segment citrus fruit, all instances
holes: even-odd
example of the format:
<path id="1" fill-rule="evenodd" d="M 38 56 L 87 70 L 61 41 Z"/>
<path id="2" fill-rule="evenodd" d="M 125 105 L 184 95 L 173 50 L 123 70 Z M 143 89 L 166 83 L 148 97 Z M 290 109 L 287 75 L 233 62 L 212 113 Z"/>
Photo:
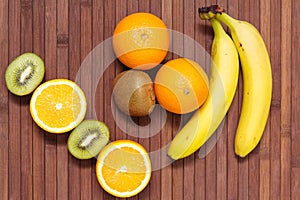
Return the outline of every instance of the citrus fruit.
<path id="1" fill-rule="evenodd" d="M 31 98 L 30 105 L 30 110 L 33 120 L 43 129 L 51 133 L 63 133 L 71 130 L 74 128 L 84 119 L 86 111 L 86 101 L 84 93 L 78 85 L 72 81 L 65 79 L 55 79 L 46 82 L 40 85 L 34 92 Z"/>
<path id="2" fill-rule="evenodd" d="M 115 53 L 119 60 L 125 65 L 130 68 L 135 68 L 145 70 L 150 69 L 156 66 L 161 63 L 167 54 L 169 46 L 169 33 L 167 28 L 163 21 L 159 18 L 153 14 L 147 13 L 138 12 L 127 16 L 120 21 L 117 25 L 114 31 L 112 40 Z"/>
<path id="3" fill-rule="evenodd" d="M 130 197 L 135 195 L 142 191 L 146 187 L 150 180 L 151 174 L 151 164 L 150 159 L 145 149 L 140 144 L 133 141 L 127 140 L 118 140 L 108 144 L 108 145 L 103 148 L 98 157 L 96 165 L 96 172 L 97 178 L 100 184 L 104 190 L 113 195 L 119 197 Z"/>
<path id="4" fill-rule="evenodd" d="M 197 63 L 191 60 L 184 58 L 180 58 L 171 60 L 164 64 L 158 71 L 155 78 L 154 85 L 156 97 L 160 105 L 165 109 L 173 113 L 179 114 L 183 114 L 191 112 L 200 107 L 205 101 L 208 95 L 209 89 L 209 83 L 208 78 L 206 73 L 201 66 Z"/>

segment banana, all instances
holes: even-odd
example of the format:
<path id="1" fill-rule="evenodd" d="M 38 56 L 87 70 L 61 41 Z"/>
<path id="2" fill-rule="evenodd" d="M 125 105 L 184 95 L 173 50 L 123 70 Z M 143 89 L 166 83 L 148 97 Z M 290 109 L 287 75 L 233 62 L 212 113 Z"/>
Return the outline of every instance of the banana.
<path id="1" fill-rule="evenodd" d="M 192 117 L 178 133 L 171 142 L 168 151 L 168 155 L 175 160 L 189 156 L 202 146 L 218 127 L 227 113 L 233 99 L 236 89 L 238 80 L 239 68 L 238 52 L 233 42 L 223 29 L 220 23 L 216 19 L 211 19 L 210 21 L 213 27 L 214 33 L 214 37 L 212 45 L 211 58 L 212 58 L 211 67 L 211 74 L 209 84 L 209 94 L 204 104 L 196 111 Z"/>
<path id="2" fill-rule="evenodd" d="M 245 21 L 238 20 L 233 18 L 224 12 L 224 9 L 216 5 L 213 6 L 199 9 L 199 13 L 206 14 L 207 18 L 215 17 L 218 20 L 222 22 L 229 27 L 232 38 L 238 50 L 241 63 L 243 78 L 243 96 L 241 112 L 235 138 L 235 153 L 241 157 L 244 157 L 250 153 L 258 144 L 263 134 L 268 118 L 272 95 L 272 75 L 270 59 L 268 53 L 268 52 L 262 37 L 258 30 L 251 24 Z"/>

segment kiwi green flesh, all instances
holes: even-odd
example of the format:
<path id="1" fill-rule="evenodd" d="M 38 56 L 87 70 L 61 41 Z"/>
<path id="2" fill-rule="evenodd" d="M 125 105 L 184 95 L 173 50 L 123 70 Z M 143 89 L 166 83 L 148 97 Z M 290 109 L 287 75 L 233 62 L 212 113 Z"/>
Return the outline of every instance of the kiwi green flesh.
<path id="1" fill-rule="evenodd" d="M 43 60 L 37 55 L 33 53 L 24 53 L 11 62 L 7 68 L 5 74 L 6 84 L 9 91 L 14 94 L 20 96 L 26 95 L 34 91 L 35 88 L 42 82 L 44 75 L 45 71 L 44 64 Z"/>
<path id="2" fill-rule="evenodd" d="M 96 157 L 104 146 L 108 143 L 109 137 L 110 136 L 109 131 L 107 127 L 103 122 L 95 120 L 85 120 L 74 129 L 70 135 L 68 139 L 68 149 L 71 154 L 75 157 L 79 159 L 89 159 L 93 157 Z"/>

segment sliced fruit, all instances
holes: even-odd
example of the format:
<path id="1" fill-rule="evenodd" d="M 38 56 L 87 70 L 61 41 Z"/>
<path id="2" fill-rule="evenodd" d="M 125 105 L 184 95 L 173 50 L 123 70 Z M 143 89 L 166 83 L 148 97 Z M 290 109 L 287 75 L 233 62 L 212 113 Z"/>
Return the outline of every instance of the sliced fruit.
<path id="1" fill-rule="evenodd" d="M 34 91 L 35 88 L 42 82 L 44 75 L 45 69 L 43 60 L 37 55 L 33 53 L 24 53 L 13 60 L 9 65 L 6 70 L 5 76 L 6 84 L 7 87 L 10 92 L 14 94 L 19 96 L 23 96 L 28 94 Z"/>
<path id="2" fill-rule="evenodd" d="M 99 182 L 103 189 L 109 193 L 115 196 L 120 197 L 130 197 L 135 195 L 142 191 L 146 187 L 150 180 L 151 174 L 151 164 L 149 156 L 144 147 L 137 143 L 133 141 L 127 140 L 120 140 L 112 142 L 103 148 L 98 157 L 96 168 L 96 174 Z"/>
<path id="3" fill-rule="evenodd" d="M 55 79 L 46 82 L 41 85 L 36 89 L 31 98 L 30 105 L 30 110 L 32 117 L 37 124 L 43 129 L 49 132 L 54 133 L 62 133 L 70 131 L 74 128 L 84 119 L 86 111 L 86 99 L 84 94 L 80 87 L 74 82 L 66 79 Z"/>
<path id="4" fill-rule="evenodd" d="M 68 149 L 71 154 L 75 157 L 79 159 L 89 159 L 98 155 L 101 149 L 108 143 L 110 134 L 108 128 L 105 123 L 102 122 L 97 120 L 85 120 L 82 122 L 73 130 L 68 139 Z"/>

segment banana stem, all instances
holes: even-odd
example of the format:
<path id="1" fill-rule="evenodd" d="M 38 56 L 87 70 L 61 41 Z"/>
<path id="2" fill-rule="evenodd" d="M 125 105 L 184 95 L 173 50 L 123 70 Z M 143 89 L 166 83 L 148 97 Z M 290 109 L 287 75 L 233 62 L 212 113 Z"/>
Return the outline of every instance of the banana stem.
<path id="1" fill-rule="evenodd" d="M 233 30 L 235 26 L 235 25 L 237 22 L 237 20 L 233 18 L 224 12 L 220 13 L 217 13 L 215 16 L 215 18 L 223 23 L 227 26 L 228 26 L 230 30 Z"/>
<path id="2" fill-rule="evenodd" d="M 223 34 L 225 34 L 225 32 L 222 26 L 219 21 L 214 18 L 213 18 L 209 19 L 209 20 L 212 26 L 214 31 L 215 37 L 219 37 Z"/>
<path id="3" fill-rule="evenodd" d="M 215 18 L 227 25 L 231 30 L 233 28 L 235 23 L 237 23 L 237 20 L 226 14 L 224 9 L 218 5 L 212 5 L 207 7 L 202 7 L 198 9 L 199 17 L 204 20 L 210 20 L 214 18 Z"/>
<path id="4" fill-rule="evenodd" d="M 204 20 L 208 20 L 214 18 L 217 13 L 221 13 L 225 10 L 223 8 L 217 5 L 212 5 L 208 7 L 202 7 L 198 9 L 199 17 Z"/>

